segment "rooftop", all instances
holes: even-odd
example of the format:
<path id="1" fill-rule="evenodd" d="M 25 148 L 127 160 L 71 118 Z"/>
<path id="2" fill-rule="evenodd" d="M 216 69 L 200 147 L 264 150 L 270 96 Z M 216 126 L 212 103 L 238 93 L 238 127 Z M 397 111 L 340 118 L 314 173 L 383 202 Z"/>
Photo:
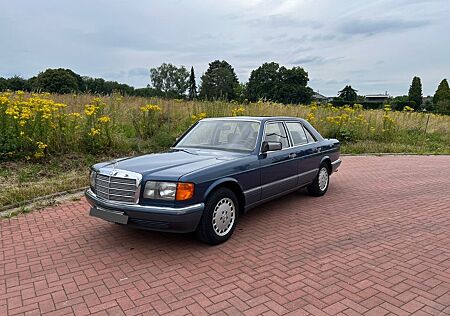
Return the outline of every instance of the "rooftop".
<path id="1" fill-rule="evenodd" d="M 234 117 L 224 117 L 206 118 L 201 121 L 218 120 L 233 120 L 252 121 L 257 121 L 264 122 L 268 120 L 302 120 L 302 118 L 295 117 L 279 116 L 238 116 Z"/>
<path id="2" fill-rule="evenodd" d="M 384 93 L 386 94 L 370 94 L 364 96 L 366 97 L 378 97 L 389 98 L 390 96 L 391 95 Z"/>

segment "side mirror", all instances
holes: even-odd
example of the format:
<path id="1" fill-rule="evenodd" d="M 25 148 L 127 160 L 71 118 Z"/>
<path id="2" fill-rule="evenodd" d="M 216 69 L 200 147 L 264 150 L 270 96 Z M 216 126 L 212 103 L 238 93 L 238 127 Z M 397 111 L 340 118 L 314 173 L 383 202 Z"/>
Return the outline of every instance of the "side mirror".
<path id="1" fill-rule="evenodd" d="M 264 153 L 268 152 L 269 151 L 274 151 L 281 150 L 282 148 L 282 143 L 280 142 L 275 142 L 263 141 L 262 146 L 261 152 Z"/>

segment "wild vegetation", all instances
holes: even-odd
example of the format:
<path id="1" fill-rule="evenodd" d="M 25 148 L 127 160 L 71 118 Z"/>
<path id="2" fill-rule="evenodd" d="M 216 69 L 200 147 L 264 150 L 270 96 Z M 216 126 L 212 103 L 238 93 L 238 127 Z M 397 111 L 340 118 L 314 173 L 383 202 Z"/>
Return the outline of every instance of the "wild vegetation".
<path id="1" fill-rule="evenodd" d="M 0 77 L 0 91 L 18 91 L 60 93 L 90 93 L 109 96 L 114 92 L 126 96 L 154 97 L 170 99 L 200 100 L 221 100 L 234 101 L 242 103 L 255 102 L 259 100 L 275 102 L 286 104 L 308 104 L 314 100 L 313 91 L 308 85 L 309 79 L 308 72 L 301 67 L 287 68 L 274 62 L 264 63 L 250 73 L 249 81 L 240 83 L 233 67 L 226 60 L 216 60 L 208 64 L 208 68 L 202 76 L 198 91 L 195 74 L 193 66 L 190 72 L 183 66 L 178 66 L 168 63 L 149 69 L 150 83 L 147 87 L 136 89 L 126 84 L 80 75 L 69 69 L 48 69 L 27 80 L 17 76 L 6 79 Z M 393 110 L 402 110 L 407 107 L 412 108 L 416 111 L 426 111 L 441 114 L 450 114 L 450 94 L 447 80 L 443 79 L 439 85 L 433 97 L 423 97 L 421 78 L 414 76 L 407 95 L 392 97 L 388 101 L 380 102 L 366 101 L 365 97 L 357 94 L 357 90 L 348 85 L 338 92 L 337 97 L 327 98 L 334 106 L 361 104 L 365 109 L 382 109 L 385 104 L 391 105 Z"/>
<path id="2" fill-rule="evenodd" d="M 198 120 L 206 117 L 251 115 L 249 116 L 276 115 L 302 117 L 308 120 L 326 137 L 332 137 L 342 140 L 342 153 L 371 153 L 388 152 L 429 153 L 433 154 L 450 153 L 450 117 L 413 111 L 411 107 L 401 111 L 394 111 L 387 105 L 381 110 L 364 110 L 361 105 L 335 107 L 331 105 L 285 105 L 278 103 L 260 101 L 244 104 L 222 101 L 206 101 L 170 100 L 157 98 L 127 97 L 117 94 L 106 97 L 100 97 L 88 94 L 33 94 L 20 92 L 12 93 L 8 92 L 0 94 L 0 169 L 0 207 L 12 204 L 45 194 L 83 187 L 87 182 L 87 167 L 95 161 L 116 157 L 157 151 L 167 149 L 181 133 Z"/>

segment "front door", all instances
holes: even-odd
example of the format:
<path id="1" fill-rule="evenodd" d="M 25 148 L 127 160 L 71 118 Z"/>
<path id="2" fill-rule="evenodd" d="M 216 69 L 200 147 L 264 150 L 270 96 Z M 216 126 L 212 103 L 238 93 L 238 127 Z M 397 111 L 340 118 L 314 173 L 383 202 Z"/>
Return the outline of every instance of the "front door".
<path id="1" fill-rule="evenodd" d="M 282 146 L 281 150 L 274 151 L 261 154 L 260 164 L 261 168 L 261 183 L 262 187 L 261 194 L 261 199 L 264 200 L 286 192 L 287 191 L 296 188 L 298 184 L 297 163 L 295 157 L 295 155 L 290 148 L 289 139 L 283 122 L 268 122 L 265 127 L 265 131 L 263 137 L 263 141 L 281 142 Z"/>

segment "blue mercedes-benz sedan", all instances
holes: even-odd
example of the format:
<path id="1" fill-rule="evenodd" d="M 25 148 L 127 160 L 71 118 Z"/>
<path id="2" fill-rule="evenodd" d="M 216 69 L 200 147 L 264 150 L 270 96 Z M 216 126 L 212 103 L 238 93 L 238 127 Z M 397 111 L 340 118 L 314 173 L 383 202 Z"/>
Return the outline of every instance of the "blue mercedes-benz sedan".
<path id="1" fill-rule="evenodd" d="M 323 196 L 329 187 L 330 175 L 335 172 L 341 163 L 339 156 L 340 142 L 334 139 L 324 139 L 306 120 L 290 117 L 226 117 L 204 119 L 197 122 L 180 137 L 169 151 L 162 153 L 150 154 L 95 164 L 91 167 L 90 186 L 85 195 L 91 206 L 90 215 L 112 222 L 153 230 L 176 232 L 195 232 L 201 240 L 210 244 L 216 244 L 226 241 L 234 232 L 240 215 L 260 204 L 304 187 L 314 196 Z"/>

